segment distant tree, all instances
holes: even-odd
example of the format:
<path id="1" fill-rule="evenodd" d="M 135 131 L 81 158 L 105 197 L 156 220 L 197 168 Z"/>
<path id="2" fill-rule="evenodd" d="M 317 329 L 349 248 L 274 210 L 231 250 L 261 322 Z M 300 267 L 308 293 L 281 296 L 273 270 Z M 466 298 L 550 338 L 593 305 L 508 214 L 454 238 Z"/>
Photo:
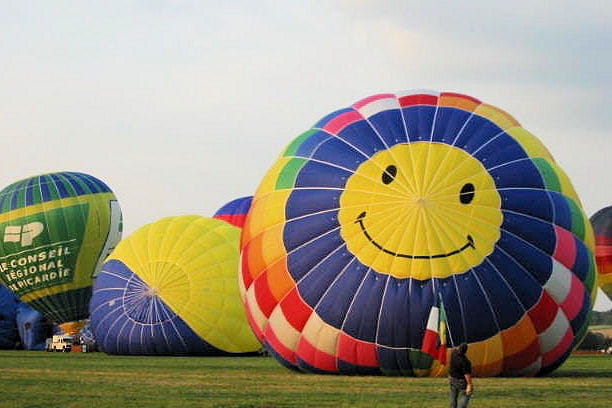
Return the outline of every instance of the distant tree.
<path id="1" fill-rule="evenodd" d="M 612 310 L 604 312 L 593 311 L 591 316 L 591 320 L 590 324 L 593 325 L 612 325 Z"/>
<path id="2" fill-rule="evenodd" d="M 589 331 L 582 342 L 578 348 L 580 350 L 588 350 L 595 351 L 607 349 L 608 347 L 612 346 L 612 338 L 608 337 L 601 333 Z"/>

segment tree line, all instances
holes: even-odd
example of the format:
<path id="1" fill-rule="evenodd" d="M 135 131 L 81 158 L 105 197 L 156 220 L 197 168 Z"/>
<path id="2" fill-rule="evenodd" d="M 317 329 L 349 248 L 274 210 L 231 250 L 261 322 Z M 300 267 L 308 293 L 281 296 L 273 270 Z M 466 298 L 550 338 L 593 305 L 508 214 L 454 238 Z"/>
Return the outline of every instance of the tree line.
<path id="1" fill-rule="evenodd" d="M 609 350 L 612 346 L 612 337 L 607 336 L 600 332 L 594 331 L 589 331 L 578 348 L 580 350 L 602 351 Z M 604 312 L 592 311 L 590 326 L 605 326 L 609 325 L 612 329 L 612 310 Z"/>

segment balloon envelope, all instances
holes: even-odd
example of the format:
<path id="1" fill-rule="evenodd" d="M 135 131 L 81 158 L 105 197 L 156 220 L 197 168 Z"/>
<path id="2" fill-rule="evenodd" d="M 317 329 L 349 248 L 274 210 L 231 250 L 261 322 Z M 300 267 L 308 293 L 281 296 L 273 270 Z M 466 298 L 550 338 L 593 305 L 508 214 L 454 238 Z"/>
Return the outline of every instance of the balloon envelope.
<path id="1" fill-rule="evenodd" d="M 21 302 L 18 306 L 17 310 L 16 319 L 17 327 L 23 348 L 26 350 L 39 351 L 45 350 L 46 346 L 46 339 L 52 335 L 52 326 L 42 314 L 28 306 L 27 304 Z"/>
<path id="2" fill-rule="evenodd" d="M 14 349 L 19 341 L 16 322 L 16 315 L 18 306 L 20 302 L 13 292 L 0 283 L 0 349 Z"/>
<path id="3" fill-rule="evenodd" d="M 237 227 L 242 228 L 251 205 L 253 196 L 247 196 L 245 197 L 238 198 L 227 203 L 217 210 L 213 216 L 216 219 L 221 219 Z"/>
<path id="4" fill-rule="evenodd" d="M 93 279 L 106 256 L 120 239 L 121 231 L 121 213 L 116 197 L 107 185 L 95 177 L 86 174 L 73 172 L 59 172 L 32 177 L 15 183 L 0 191 L 0 232 L 3 238 L 0 244 L 0 280 L 19 296 L 21 300 L 56 323 L 61 325 L 66 333 L 75 334 L 78 330 L 81 322 L 88 317 L 88 306 L 91 295 Z"/>
<path id="5" fill-rule="evenodd" d="M 259 339 L 285 366 L 309 372 L 404 375 L 444 375 L 447 371 L 447 349 L 466 341 L 475 375 L 542 375 L 562 364 L 586 333 L 595 290 L 594 242 L 591 228 L 572 185 L 545 147 L 506 112 L 466 95 L 430 91 L 374 95 L 327 116 L 290 143 L 265 176 L 256 193 L 242 235 L 242 285 L 248 318 Z"/>
<path id="6" fill-rule="evenodd" d="M 596 259 L 598 268 L 598 283 L 606 295 L 612 299 L 612 205 L 598 211 L 590 219 L 594 230 L 596 247 L 595 248 Z"/>
<path id="7" fill-rule="evenodd" d="M 164 218 L 141 228 L 120 243 L 105 263 L 95 283 L 91 306 L 90 327 L 97 343 L 108 354 L 193 354 L 208 355 L 232 353 L 252 353 L 262 348 L 253 334 L 247 322 L 238 287 L 239 229 L 221 220 L 196 216 L 180 216 Z"/>

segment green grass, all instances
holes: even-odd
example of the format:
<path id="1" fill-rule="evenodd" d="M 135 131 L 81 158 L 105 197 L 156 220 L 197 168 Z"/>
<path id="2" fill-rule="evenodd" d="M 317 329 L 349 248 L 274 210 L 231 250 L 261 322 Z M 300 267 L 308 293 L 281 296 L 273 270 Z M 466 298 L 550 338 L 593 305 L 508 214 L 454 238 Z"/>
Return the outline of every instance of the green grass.
<path id="1" fill-rule="evenodd" d="M 109 356 L 102 353 L 55 353 L 12 351 L 0 351 L 0 407 L 23 408 L 75 408 L 94 407 L 99 408 L 160 407 L 335 407 L 447 407 L 448 387 L 446 378 L 362 377 L 300 374 L 285 369 L 270 357 L 215 358 L 197 357 L 147 357 Z M 538 378 L 475 378 L 475 395 L 469 407 L 579 407 L 583 408 L 610 407 L 612 403 L 612 355 L 574 355 L 558 370 L 548 377 Z"/>

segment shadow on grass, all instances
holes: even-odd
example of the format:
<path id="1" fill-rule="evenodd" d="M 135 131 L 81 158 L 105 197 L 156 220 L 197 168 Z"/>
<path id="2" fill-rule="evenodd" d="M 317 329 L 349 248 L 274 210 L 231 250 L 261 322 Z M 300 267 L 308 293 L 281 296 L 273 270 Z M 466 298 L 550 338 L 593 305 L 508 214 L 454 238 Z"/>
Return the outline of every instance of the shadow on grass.
<path id="1" fill-rule="evenodd" d="M 567 369 L 556 372 L 553 372 L 545 377 L 552 378 L 577 378 L 575 377 L 588 378 L 590 377 L 595 378 L 612 378 L 612 370 L 602 369 L 582 369 L 584 370 L 577 369 L 575 370 L 571 369 Z"/>

